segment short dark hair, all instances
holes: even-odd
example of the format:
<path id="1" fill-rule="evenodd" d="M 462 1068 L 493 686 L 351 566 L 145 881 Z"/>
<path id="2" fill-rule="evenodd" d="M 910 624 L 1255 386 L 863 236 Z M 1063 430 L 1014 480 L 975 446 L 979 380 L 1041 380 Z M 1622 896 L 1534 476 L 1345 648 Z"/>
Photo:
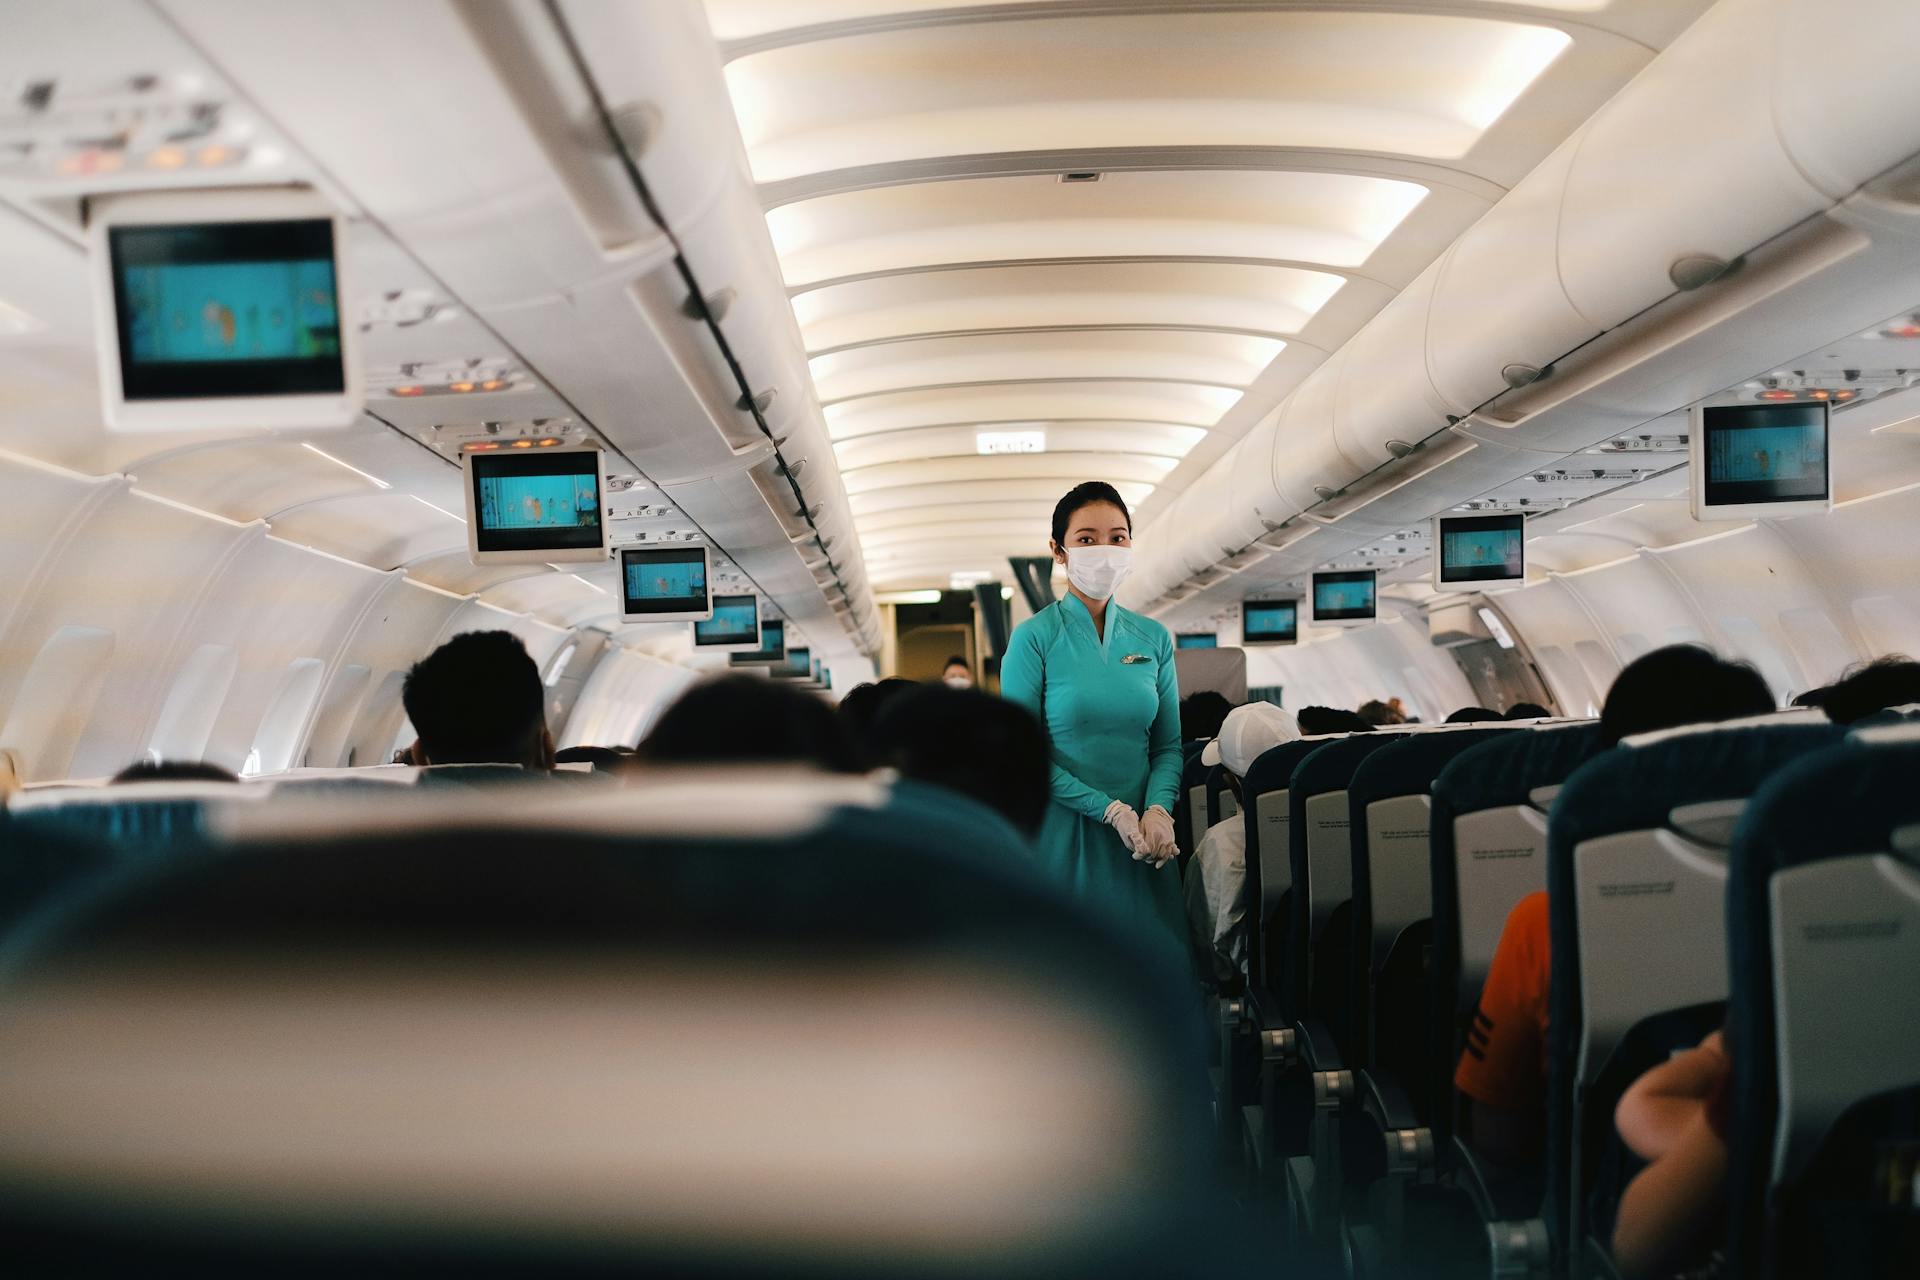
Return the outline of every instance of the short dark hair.
<path id="1" fill-rule="evenodd" d="M 508 631 L 497 630 L 458 634 L 409 669 L 401 692 L 405 710 L 418 736 L 427 764 L 509 764 L 543 767 L 544 689 L 537 666 L 518 637 Z"/>
<path id="2" fill-rule="evenodd" d="M 948 657 L 943 665 L 943 670 L 955 666 L 967 667 L 971 671 L 971 666 L 965 657 L 958 655 L 953 655 Z"/>
<path id="3" fill-rule="evenodd" d="M 1499 721 L 1505 718 L 1499 712 L 1480 706 L 1467 706 L 1455 710 L 1446 717 L 1444 723 L 1453 724 Z"/>
<path id="4" fill-rule="evenodd" d="M 1362 704 L 1356 713 L 1359 718 L 1371 726 L 1393 725 L 1406 722 L 1406 717 L 1383 700 L 1375 699 Z"/>
<path id="5" fill-rule="evenodd" d="M 861 765 L 832 709 L 821 699 L 787 684 L 759 676 L 725 675 L 696 684 L 666 710 L 640 745 L 637 757 L 649 764 L 789 763 L 810 765 L 833 772 L 858 772 Z"/>
<path id="6" fill-rule="evenodd" d="M 1189 696 L 1178 705 L 1182 740 L 1210 740 L 1218 735 L 1225 718 L 1234 708 L 1234 704 L 1217 690 L 1200 690 Z"/>
<path id="7" fill-rule="evenodd" d="M 1680 644 L 1653 650 L 1630 663 L 1616 678 L 1607 695 L 1600 719 L 1602 744 L 1610 746 L 1629 736 L 1683 725 L 1713 722 L 1766 713 L 1776 708 L 1776 702 L 1764 679 L 1749 665 L 1723 659 L 1702 645 Z"/>
<path id="8" fill-rule="evenodd" d="M 1075 486 L 1059 500 L 1053 512 L 1051 528 L 1053 543 L 1064 546 L 1071 517 L 1079 510 L 1087 506 L 1101 503 L 1110 504 L 1120 509 L 1131 530 L 1131 515 L 1122 497 L 1114 486 L 1104 481 L 1087 481 Z"/>
<path id="9" fill-rule="evenodd" d="M 1547 718 L 1553 714 L 1545 706 L 1529 701 L 1519 701 L 1510 706 L 1505 715 L 1505 719 L 1512 720 Z"/>
<path id="10" fill-rule="evenodd" d="M 1877 711 L 1920 701 L 1920 663 L 1901 655 L 1887 655 L 1856 668 L 1827 689 L 1817 705 L 1836 723 L 1851 723 Z"/>
<path id="11" fill-rule="evenodd" d="M 847 692 L 838 705 L 837 716 L 846 737 L 856 753 L 870 766 L 876 763 L 871 742 L 872 729 L 887 705 L 896 698 L 916 688 L 915 682 L 894 677 L 859 685 Z"/>
<path id="12" fill-rule="evenodd" d="M 878 759 L 907 777 L 962 793 L 997 811 L 1027 835 L 1037 834 L 1051 798 L 1050 748 L 1047 734 L 1035 716 L 1019 705 L 977 690 L 930 685 L 917 687 L 887 704 L 873 726 L 873 746 Z"/>
<path id="13" fill-rule="evenodd" d="M 1304 736 L 1319 736 L 1331 734 L 1370 731 L 1375 727 L 1355 712 L 1344 709 L 1315 705 L 1301 708 L 1296 714 L 1296 721 Z"/>
<path id="14" fill-rule="evenodd" d="M 235 783 L 239 780 L 233 772 L 219 765 L 204 761 L 152 760 L 137 761 L 123 769 L 109 781 L 113 784 L 154 781 L 201 781 Z"/>

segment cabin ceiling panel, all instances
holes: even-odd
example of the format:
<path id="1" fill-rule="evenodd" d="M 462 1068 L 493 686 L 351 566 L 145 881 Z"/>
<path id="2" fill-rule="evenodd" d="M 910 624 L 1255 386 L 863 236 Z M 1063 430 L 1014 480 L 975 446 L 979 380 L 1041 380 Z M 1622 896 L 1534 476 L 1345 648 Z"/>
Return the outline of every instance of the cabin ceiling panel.
<path id="1" fill-rule="evenodd" d="M 1186 257 L 1329 267 L 1360 267 L 1425 197 L 1429 188 L 1415 182 L 1358 174 L 1295 170 L 1256 171 L 1200 170 L 1109 173 L 1096 182 L 1064 183 L 1054 174 L 923 182 L 822 196 L 771 209 L 766 216 L 787 284 L 795 287 L 884 272 L 919 271 L 938 266 L 1060 259 Z"/>
<path id="2" fill-rule="evenodd" d="M 1116 379 L 1149 379 L 1243 389 L 1286 347 L 1284 340 L 1246 335 L 1169 330 L 1094 329 L 926 338 L 854 349 L 813 358 L 809 368 L 823 404 L 915 388 L 1034 381 Z"/>
<path id="3" fill-rule="evenodd" d="M 978 502 L 1022 500 L 1044 505 L 1049 512 L 1066 488 L 1059 479 L 1030 478 L 932 482 L 920 485 L 887 487 L 849 495 L 850 506 L 863 527 L 865 516 L 878 513 L 925 509 L 945 504 L 973 504 Z M 1129 504 L 1136 504 L 1152 491 L 1151 483 L 1124 481 L 1115 481 L 1114 487 Z"/>
<path id="4" fill-rule="evenodd" d="M 1440 14 L 1290 9 L 1277 11 L 1201 12 L 1053 17 L 862 33 L 751 53 L 728 64 L 727 78 L 756 180 L 763 183 L 855 165 L 1053 147 L 1237 145 L 1318 148 L 1460 158 L 1570 43 L 1567 33 L 1548 26 Z"/>
<path id="5" fill-rule="evenodd" d="M 1113 482 L 1130 481 L 1150 486 L 1158 482 L 1174 464 L 1172 459 L 1138 455 L 1097 455 L 1066 453 L 1047 453 L 984 457 L 945 458 L 871 466 L 845 473 L 847 494 L 855 498 L 885 489 L 969 481 L 999 481 L 1012 482 L 1049 477 L 1067 487 L 1090 474 L 1101 474 Z"/>
<path id="6" fill-rule="evenodd" d="M 142 490 L 243 523 L 304 503 L 379 493 L 382 487 L 370 478 L 359 476 L 295 442 L 278 439 L 262 439 L 170 453 L 131 466 L 131 476 Z"/>
<path id="7" fill-rule="evenodd" d="M 986 430 L 1032 430 L 1042 434 L 1048 452 L 1139 454 L 1180 459 L 1207 434 L 1203 428 L 1134 422 L 1035 422 L 1012 427 L 1003 424 Z M 978 429 L 967 424 L 877 434 L 839 442 L 834 451 L 843 473 L 883 463 L 979 455 Z"/>
<path id="8" fill-rule="evenodd" d="M 793 307 L 809 352 L 817 354 L 843 348 L 933 334 L 1094 326 L 1203 329 L 1280 336 L 1296 334 L 1346 282 L 1342 274 L 1300 268 L 1205 262 L 1123 262 L 1119 263 L 1054 263 L 939 271 L 865 279 L 804 291 L 793 298 Z"/>
<path id="9" fill-rule="evenodd" d="M 395 567 L 435 550 L 465 546 L 466 534 L 460 521 L 396 491 L 309 503 L 285 512 L 270 522 L 270 531 L 277 537 L 380 569 Z"/>
<path id="10" fill-rule="evenodd" d="M 884 432 L 951 424 L 1016 424 L 1062 420 L 1134 421 L 1208 427 L 1239 400 L 1241 392 L 1231 388 L 1177 383 L 1092 381 L 991 385 L 897 392 L 829 405 L 823 411 L 835 442 Z"/>

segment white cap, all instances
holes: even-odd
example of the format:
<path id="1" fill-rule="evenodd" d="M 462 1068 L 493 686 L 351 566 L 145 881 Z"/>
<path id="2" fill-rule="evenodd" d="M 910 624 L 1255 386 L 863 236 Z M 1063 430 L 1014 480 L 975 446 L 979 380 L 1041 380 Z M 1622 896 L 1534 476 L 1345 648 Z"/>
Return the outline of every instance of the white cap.
<path id="1" fill-rule="evenodd" d="M 1294 714 L 1267 702 L 1255 701 L 1234 709 L 1225 717 L 1219 736 L 1207 745 L 1201 756 L 1201 764 L 1210 766 L 1223 763 L 1229 772 L 1243 777 L 1260 755 L 1274 747 L 1302 737 Z"/>

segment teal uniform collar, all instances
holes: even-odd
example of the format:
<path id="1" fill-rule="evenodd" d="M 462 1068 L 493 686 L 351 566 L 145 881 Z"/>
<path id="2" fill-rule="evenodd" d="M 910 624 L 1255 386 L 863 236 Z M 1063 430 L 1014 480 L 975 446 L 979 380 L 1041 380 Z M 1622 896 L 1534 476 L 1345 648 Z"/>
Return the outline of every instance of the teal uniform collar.
<path id="1" fill-rule="evenodd" d="M 1125 615 L 1125 611 L 1110 597 L 1107 607 L 1106 625 L 1103 633 L 1095 631 L 1096 642 L 1100 644 L 1103 653 L 1107 650 L 1119 620 Z M 1094 629 L 1093 620 L 1087 606 L 1075 595 L 1069 592 L 1058 602 L 1064 616 L 1069 617 L 1076 614 L 1083 620 L 1090 630 Z"/>

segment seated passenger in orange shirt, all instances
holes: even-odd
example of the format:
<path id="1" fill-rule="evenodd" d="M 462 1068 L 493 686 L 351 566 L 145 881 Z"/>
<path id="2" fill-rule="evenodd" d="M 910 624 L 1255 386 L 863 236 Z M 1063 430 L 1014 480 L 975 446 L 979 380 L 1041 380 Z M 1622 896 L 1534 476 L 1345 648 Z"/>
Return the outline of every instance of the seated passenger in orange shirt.
<path id="1" fill-rule="evenodd" d="M 1493 958 L 1454 1079 L 1455 1086 L 1470 1100 L 1469 1136 L 1476 1149 L 1497 1164 L 1521 1166 L 1537 1158 L 1543 1137 L 1550 968 L 1548 897 L 1544 891 L 1523 897 L 1508 916 Z"/>
<path id="2" fill-rule="evenodd" d="M 1538 891 L 1522 899 L 1508 914 L 1455 1076 L 1455 1085 L 1470 1100 L 1467 1135 L 1477 1151 L 1498 1165 L 1523 1166 L 1537 1161 L 1545 1133 L 1546 1043 L 1550 965 L 1547 894 Z M 1723 660 L 1699 645 L 1673 645 L 1645 654 L 1622 670 L 1609 691 L 1601 717 L 1600 743 L 1609 748 L 1629 736 L 1682 725 L 1726 720 L 1774 711 L 1776 703 L 1764 680 L 1749 666 Z"/>

